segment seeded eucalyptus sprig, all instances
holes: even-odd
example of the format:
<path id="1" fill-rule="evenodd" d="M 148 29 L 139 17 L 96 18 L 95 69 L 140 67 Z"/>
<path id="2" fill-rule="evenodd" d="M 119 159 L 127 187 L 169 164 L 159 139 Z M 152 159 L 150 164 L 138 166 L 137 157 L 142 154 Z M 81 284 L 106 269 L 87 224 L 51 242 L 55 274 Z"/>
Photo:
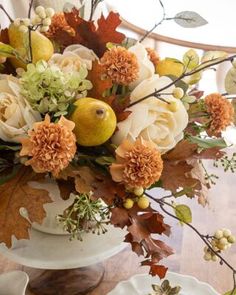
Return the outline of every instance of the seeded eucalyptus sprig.
<path id="1" fill-rule="evenodd" d="M 98 235 L 105 234 L 107 230 L 104 225 L 108 224 L 109 214 L 109 208 L 106 206 L 99 200 L 92 200 L 91 198 L 92 194 L 81 194 L 79 195 L 74 195 L 75 197 L 74 203 L 67 209 L 65 211 L 63 215 L 58 215 L 57 218 L 58 222 L 63 225 L 64 230 L 71 234 L 71 239 L 77 239 L 82 241 L 82 232 L 91 232 Z"/>
<path id="2" fill-rule="evenodd" d="M 223 170 L 226 172 L 230 170 L 233 174 L 236 170 L 236 153 L 233 153 L 232 157 L 230 158 L 226 155 L 220 159 L 214 162 L 214 165 L 217 169 L 220 166 L 225 169 Z"/>

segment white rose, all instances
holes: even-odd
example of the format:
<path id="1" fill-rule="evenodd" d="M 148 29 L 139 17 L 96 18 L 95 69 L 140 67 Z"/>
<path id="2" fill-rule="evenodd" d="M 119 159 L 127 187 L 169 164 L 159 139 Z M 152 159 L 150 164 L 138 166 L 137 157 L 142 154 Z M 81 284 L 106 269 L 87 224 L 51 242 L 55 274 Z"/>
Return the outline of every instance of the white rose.
<path id="1" fill-rule="evenodd" d="M 19 142 L 19 138 L 26 135 L 28 131 L 36 121 L 40 121 L 41 117 L 39 113 L 33 110 L 29 104 L 20 94 L 20 89 L 18 79 L 12 76 L 4 75 L 0 75 L 0 138 L 5 141 L 14 142 Z"/>
<path id="2" fill-rule="evenodd" d="M 138 79 L 132 83 L 130 85 L 130 89 L 133 89 L 144 80 L 153 76 L 155 72 L 155 68 L 153 64 L 150 60 L 146 49 L 141 43 L 138 43 L 136 44 L 128 49 L 128 50 L 136 55 L 138 61 L 139 69 Z"/>
<path id="3" fill-rule="evenodd" d="M 132 112 L 128 118 L 118 124 L 118 129 L 113 138 L 113 143 L 119 146 L 124 139 L 134 139 L 141 137 L 146 140 L 150 140 L 156 144 L 157 148 L 161 153 L 165 153 L 174 147 L 183 137 L 183 131 L 186 127 L 188 123 L 188 114 L 183 104 L 180 100 L 176 99 L 170 95 L 162 96 L 169 102 L 175 102 L 177 109 L 175 112 L 170 109 L 168 104 L 158 99 L 153 96 L 139 103 L 128 109 Z M 136 87 L 131 94 L 131 103 L 171 83 L 171 80 L 167 77 L 160 77 L 157 75 L 153 75 L 152 78 L 145 80 Z M 169 93 L 173 92 L 174 86 L 172 86 L 164 90 L 164 92 Z"/>
<path id="4" fill-rule="evenodd" d="M 59 68 L 65 72 L 78 71 L 80 70 L 81 66 L 85 67 L 86 69 L 91 70 L 92 68 L 92 62 L 99 58 L 95 54 L 92 50 L 91 50 L 81 45 L 74 44 L 76 45 L 71 45 L 66 48 L 63 53 L 64 54 L 59 54 L 57 53 L 52 56 L 49 61 L 50 66 L 51 65 L 55 65 L 59 66 Z"/>

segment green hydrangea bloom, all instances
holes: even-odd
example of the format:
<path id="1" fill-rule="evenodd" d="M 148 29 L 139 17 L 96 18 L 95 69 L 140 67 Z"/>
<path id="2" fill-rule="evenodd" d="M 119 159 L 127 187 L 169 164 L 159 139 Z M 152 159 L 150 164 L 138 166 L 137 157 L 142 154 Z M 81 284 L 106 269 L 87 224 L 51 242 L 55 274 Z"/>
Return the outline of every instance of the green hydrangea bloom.
<path id="1" fill-rule="evenodd" d="M 49 65 L 44 61 L 40 61 L 35 65 L 30 63 L 27 67 L 27 70 L 22 73 L 20 78 L 21 88 L 21 93 L 28 101 L 34 110 L 36 110 L 43 114 L 50 113 L 56 117 L 67 114 L 70 104 L 74 102 L 77 97 L 85 97 L 87 94 L 87 90 L 91 89 L 92 85 L 90 81 L 86 79 L 88 73 L 86 68 L 81 67 L 80 71 L 65 73 L 56 65 Z"/>

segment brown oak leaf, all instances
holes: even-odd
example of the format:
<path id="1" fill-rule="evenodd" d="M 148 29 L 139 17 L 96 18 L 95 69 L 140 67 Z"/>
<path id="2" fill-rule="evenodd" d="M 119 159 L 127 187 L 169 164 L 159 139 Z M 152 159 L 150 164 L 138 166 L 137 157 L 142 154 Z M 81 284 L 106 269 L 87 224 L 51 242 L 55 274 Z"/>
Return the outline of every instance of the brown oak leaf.
<path id="1" fill-rule="evenodd" d="M 87 21 L 79 17 L 79 11 L 74 8 L 71 13 L 65 13 L 65 17 L 67 22 L 75 31 L 75 35 L 73 38 L 73 43 L 81 44 L 91 49 L 100 57 L 103 55 L 106 50 L 106 45 L 108 42 L 117 43 L 121 43 L 125 39 L 125 35 L 121 33 L 116 31 L 117 27 L 121 24 L 121 21 L 118 13 L 110 12 L 107 18 L 102 15 L 97 22 L 97 28 L 93 21 Z"/>
<path id="2" fill-rule="evenodd" d="M 198 148 L 197 144 L 194 144 L 190 142 L 187 140 L 182 140 L 176 145 L 174 149 L 173 149 L 169 152 L 163 156 L 163 159 L 171 161 L 181 161 L 191 157 L 196 153 Z"/>
<path id="3" fill-rule="evenodd" d="M 39 174 L 36 178 L 34 173 L 31 168 L 23 167 L 19 170 L 16 176 L 6 183 L 0 186 L 0 229 L 1 227 L 0 236 L 0 242 L 6 243 L 6 246 L 10 248 L 12 245 L 12 236 L 14 236 L 18 239 L 29 239 L 29 233 L 28 231 L 31 227 L 31 222 L 41 223 L 46 215 L 46 213 L 43 207 L 44 204 L 52 202 L 47 191 L 42 189 L 36 189 L 31 187 L 28 183 L 29 181 L 38 180 Z M 26 208 L 30 222 L 25 218 L 21 216 L 20 211 L 21 208 Z"/>
<path id="4" fill-rule="evenodd" d="M 161 177 L 162 185 L 165 190 L 169 190 L 174 193 L 176 193 L 179 188 L 191 188 L 192 190 L 192 197 L 194 197 L 194 192 L 197 191 L 201 190 L 201 184 L 199 180 L 192 177 L 191 175 L 191 171 L 193 168 L 193 166 L 189 164 L 184 161 L 179 162 L 169 161 L 164 161 L 164 165 L 162 175 Z"/>

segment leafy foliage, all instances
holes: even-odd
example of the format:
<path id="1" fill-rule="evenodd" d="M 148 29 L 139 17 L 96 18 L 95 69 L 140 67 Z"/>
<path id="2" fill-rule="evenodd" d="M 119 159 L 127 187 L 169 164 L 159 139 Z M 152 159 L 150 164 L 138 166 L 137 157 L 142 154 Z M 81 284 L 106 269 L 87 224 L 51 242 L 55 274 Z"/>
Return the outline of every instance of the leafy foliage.
<path id="1" fill-rule="evenodd" d="M 72 44 L 81 44 L 91 49 L 100 57 L 103 55 L 106 49 L 106 45 L 108 42 L 117 43 L 121 43 L 125 39 L 125 35 L 121 33 L 116 31 L 117 27 L 120 25 L 121 21 L 118 14 L 111 11 L 106 19 L 103 15 L 97 22 L 97 28 L 93 21 L 87 21 L 81 18 L 77 9 L 73 8 L 72 12 L 65 13 L 66 20 L 70 27 L 74 29 L 75 33 L 76 34 L 72 35 L 68 32 L 62 30 L 52 37 L 57 43 L 61 44 L 65 47 Z"/>
<path id="2" fill-rule="evenodd" d="M 193 28 L 205 25 L 208 23 L 204 18 L 197 13 L 193 11 L 183 11 L 176 14 L 176 15 L 174 19 L 177 24 L 185 28 Z"/>
<path id="3" fill-rule="evenodd" d="M 186 205 L 176 205 L 175 208 L 175 213 L 177 218 L 183 223 L 191 223 L 192 221 L 192 216 L 191 209 Z"/>
<path id="4" fill-rule="evenodd" d="M 35 175 L 30 168 L 22 167 L 21 168 L 15 176 L 15 177 L 6 183 L 0 186 L 0 225 L 1 229 L 0 234 L 0 242 L 6 243 L 6 246 L 10 248 L 12 244 L 12 236 L 14 236 L 18 239 L 25 239 L 29 238 L 29 233 L 28 231 L 31 226 L 31 223 L 34 222 L 41 223 L 46 215 L 43 204 L 52 202 L 47 191 L 40 189 L 35 189 L 31 187 L 27 182 L 35 179 Z M 27 210 L 27 218 L 23 217 L 20 212 L 21 207 Z M 37 179 L 40 177 L 37 175 Z"/>

